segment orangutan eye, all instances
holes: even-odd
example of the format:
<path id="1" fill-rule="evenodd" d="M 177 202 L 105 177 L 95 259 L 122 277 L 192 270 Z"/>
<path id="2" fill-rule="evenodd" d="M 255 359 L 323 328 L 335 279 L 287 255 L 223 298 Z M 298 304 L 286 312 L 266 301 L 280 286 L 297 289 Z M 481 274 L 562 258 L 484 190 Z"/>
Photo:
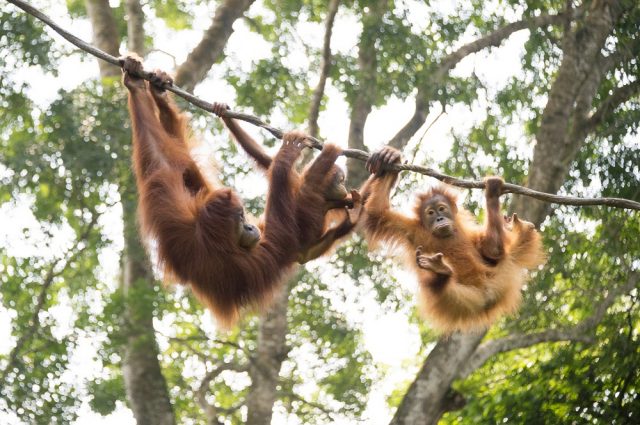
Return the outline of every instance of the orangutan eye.
<path id="1" fill-rule="evenodd" d="M 444 206 L 440 206 L 438 209 L 439 212 L 443 212 L 446 211 L 446 207 Z"/>
<path id="2" fill-rule="evenodd" d="M 427 214 L 431 216 L 431 215 L 435 214 L 435 211 L 433 209 L 429 209 L 428 211 L 427 209 Z"/>

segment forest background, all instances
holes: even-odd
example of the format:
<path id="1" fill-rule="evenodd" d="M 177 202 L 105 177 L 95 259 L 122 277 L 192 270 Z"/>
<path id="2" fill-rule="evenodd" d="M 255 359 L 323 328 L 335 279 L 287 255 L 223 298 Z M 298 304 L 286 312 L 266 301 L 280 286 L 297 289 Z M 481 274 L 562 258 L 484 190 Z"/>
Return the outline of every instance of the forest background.
<path id="1" fill-rule="evenodd" d="M 360 236 L 354 236 L 331 256 L 301 267 L 266 315 L 248 317 L 231 332 L 221 332 L 186 289 L 161 285 L 139 240 L 136 225 L 136 192 L 130 165 L 131 140 L 125 90 L 120 81 L 120 70 L 80 51 L 4 0 L 0 15 L 0 423 L 268 424 L 273 423 L 471 424 L 482 423 L 636 423 L 640 414 L 639 379 L 640 368 L 638 283 L 640 276 L 640 218 L 637 212 L 606 207 L 571 207 L 545 204 L 529 198 L 504 196 L 507 208 L 542 228 L 549 259 L 524 289 L 524 304 L 519 312 L 482 333 L 440 337 L 415 312 L 415 280 L 383 252 L 370 253 Z M 409 161 L 473 180 L 492 173 L 541 191 L 587 197 L 614 196 L 640 201 L 640 79 L 640 3 L 634 0 L 551 1 L 547 0 L 441 1 L 395 0 L 220 0 L 72 0 L 64 2 L 31 2 L 65 28 L 115 57 L 130 50 L 145 55 L 147 65 L 174 72 L 178 85 L 206 100 L 227 102 L 236 110 L 255 114 L 284 129 L 301 128 L 344 147 L 373 150 L 387 143 L 402 150 Z M 240 191 L 249 210 L 257 217 L 263 207 L 266 184 L 214 116 L 181 102 L 201 143 L 195 151 L 203 167 L 216 162 L 221 180 Z M 393 204 L 408 211 L 413 193 L 434 182 L 420 174 L 402 173 Z M 349 185 L 356 188 L 367 177 L 362 161 L 345 161 Z M 482 191 L 462 191 L 465 206 L 481 215 Z M 280 144 L 267 133 L 244 125 L 271 149 Z"/>

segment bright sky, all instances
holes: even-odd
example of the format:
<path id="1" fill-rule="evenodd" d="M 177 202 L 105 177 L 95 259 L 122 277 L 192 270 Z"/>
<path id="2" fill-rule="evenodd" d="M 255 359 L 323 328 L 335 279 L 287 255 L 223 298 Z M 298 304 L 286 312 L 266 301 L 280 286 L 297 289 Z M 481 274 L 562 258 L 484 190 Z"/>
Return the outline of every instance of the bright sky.
<path id="1" fill-rule="evenodd" d="M 418 329 L 407 322 L 407 312 L 383 314 L 371 294 L 359 294 L 338 308 L 343 309 L 349 320 L 363 326 L 366 348 L 372 353 L 374 360 L 389 369 L 374 387 L 363 422 L 375 424 L 386 424 L 390 418 L 385 399 L 398 383 L 413 379 L 421 360 L 416 358 L 420 345 Z M 501 48 L 468 57 L 454 70 L 457 75 L 468 75 L 474 70 L 485 82 L 492 96 L 500 84 L 519 71 L 522 47 L 528 33 L 523 31 L 514 35 Z M 37 68 L 23 69 L 13 76 L 16 82 L 29 81 L 32 87 L 29 93 L 39 105 L 44 106 L 54 99 L 59 88 L 71 89 L 86 79 L 97 77 L 96 60 L 81 61 L 79 55 L 72 55 L 61 62 L 58 77 L 43 73 Z M 446 159 L 451 145 L 451 130 L 461 133 L 485 115 L 483 99 L 473 110 L 455 106 L 439 119 L 427 133 L 424 154 L 417 159 L 431 158 L 435 165 Z M 0 229 L 0 245 L 9 246 L 12 255 L 29 256 L 41 250 L 42 243 L 35 243 L 39 238 L 31 239 L 25 244 L 22 234 L 23 227 L 33 228 L 37 236 L 36 219 L 30 214 L 28 201 L 0 208 L 0 223 L 12 223 Z M 157 40 L 156 44 L 175 57 L 176 63 L 181 63 L 209 24 L 213 7 L 204 3 L 196 14 L 194 30 L 174 34 L 156 20 L 146 27 Z M 385 107 L 373 111 L 367 122 L 365 138 L 370 148 L 375 149 L 391 138 L 413 113 L 413 100 L 405 102 L 392 98 Z M 254 61 L 269 53 L 268 45 L 257 35 L 249 32 L 243 21 L 237 21 L 226 49 L 226 62 L 249 72 Z M 335 87 L 328 85 L 329 104 L 320 117 L 320 129 L 328 140 L 345 146 L 348 132 L 348 107 Z M 95 340 L 85 340 L 73 358 L 68 378 L 70 384 L 78 385 L 85 379 L 99 373 L 100 364 L 95 359 Z M 339 13 L 336 21 L 332 43 L 332 50 L 355 53 L 360 26 L 354 17 Z M 233 106 L 234 92 L 220 77 L 223 67 L 215 66 L 208 79 L 196 88 L 196 95 L 208 101 L 224 101 Z M 121 405 L 113 415 L 105 417 L 92 413 L 85 401 L 75 425 L 115 424 L 124 425 L 135 423 L 129 410 Z M 63 4 L 46 6 L 43 10 L 63 27 L 85 40 L 92 40 L 89 22 L 70 22 Z M 114 249 L 104 254 L 103 274 L 107 280 L 115 277 L 118 268 L 119 232 L 119 211 L 111 211 L 104 219 L 113 224 L 116 243 Z M 10 313 L 0 310 L 0 352 L 7 353 L 15 343 L 10 332 Z M 299 27 L 299 36 L 308 44 L 319 47 L 322 43 L 323 30 L 321 25 L 306 24 Z M 173 59 L 164 53 L 151 53 L 147 61 L 148 68 L 174 69 Z M 264 193 L 266 186 L 262 178 L 253 178 L 240 188 L 246 198 Z M 73 313 L 63 300 L 62 305 L 56 308 L 56 317 L 61 317 L 60 332 L 65 332 Z M 425 21 L 422 2 L 406 1 L 413 6 L 411 17 L 418 30 Z M 304 53 L 301 49 L 289 58 L 292 67 L 305 62 Z M 415 292 L 414 278 L 408 277 L 400 280 L 407 291 Z M 270 121 L 284 130 L 289 128 L 283 117 L 274 116 Z M 13 416 L 0 412 L 0 423 L 19 424 Z M 70 49 L 69 43 L 54 34 L 56 41 L 53 48 Z M 293 423 L 291 419 L 276 413 L 273 423 Z M 61 228 L 59 239 L 53 246 L 64 245 L 68 234 Z M 308 353 L 296 353 L 301 365 L 310 360 Z M 169 324 L 157 323 L 164 333 L 170 333 Z M 427 121 L 427 126 L 441 111 L 436 109 Z M 340 287 L 352 287 L 352 282 L 335 282 Z M 246 124 L 247 129 L 260 138 L 260 133 Z M 442 7 L 450 8 L 453 2 L 441 1 Z M 519 140 L 518 130 L 513 130 L 513 140 Z M 349 302 L 358 303 L 357 309 Z M 424 129 L 416 133 L 421 137 Z M 256 5 L 250 10 L 255 13 Z"/>

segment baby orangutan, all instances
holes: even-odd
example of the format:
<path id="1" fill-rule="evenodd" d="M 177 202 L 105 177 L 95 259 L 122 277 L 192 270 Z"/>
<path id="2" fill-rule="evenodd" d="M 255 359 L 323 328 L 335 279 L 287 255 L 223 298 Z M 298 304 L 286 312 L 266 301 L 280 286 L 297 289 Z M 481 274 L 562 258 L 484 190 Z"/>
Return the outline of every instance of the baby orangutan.
<path id="1" fill-rule="evenodd" d="M 299 251 L 297 255 L 297 261 L 302 264 L 327 254 L 335 246 L 338 241 L 350 234 L 357 224 L 361 210 L 360 194 L 354 189 L 349 195 L 345 186 L 345 173 L 335 163 L 343 150 L 336 145 L 326 143 L 321 152 L 300 174 L 293 170 L 290 177 L 295 203 L 295 219 L 298 229 L 298 237 Z M 274 161 L 268 154 L 240 125 L 235 119 L 225 117 L 224 113 L 229 107 L 223 103 L 213 103 L 213 112 L 220 116 L 236 141 L 264 172 L 268 173 Z M 308 137 L 305 133 L 298 131 L 288 133 L 302 142 Z"/>
<path id="2" fill-rule="evenodd" d="M 400 246 L 420 282 L 420 299 L 425 314 L 438 329 L 446 333 L 458 330 L 468 330 L 487 327 L 502 315 L 514 312 L 521 301 L 521 288 L 526 276 L 526 271 L 541 265 L 544 261 L 541 239 L 533 224 L 519 220 L 516 214 L 507 220 L 501 215 L 499 197 L 502 193 L 503 181 L 499 176 L 485 178 L 486 216 L 485 224 L 481 227 L 469 212 L 456 208 L 456 195 L 442 185 L 418 195 L 414 216 L 406 216 L 390 209 L 389 194 L 397 178 L 398 172 L 382 170 L 384 165 L 398 163 L 401 157 L 400 152 L 388 146 L 371 155 L 367 163 L 368 170 L 376 175 L 371 177 L 364 192 L 369 195 L 365 205 L 365 229 L 368 239 L 373 243 L 381 242 Z"/>

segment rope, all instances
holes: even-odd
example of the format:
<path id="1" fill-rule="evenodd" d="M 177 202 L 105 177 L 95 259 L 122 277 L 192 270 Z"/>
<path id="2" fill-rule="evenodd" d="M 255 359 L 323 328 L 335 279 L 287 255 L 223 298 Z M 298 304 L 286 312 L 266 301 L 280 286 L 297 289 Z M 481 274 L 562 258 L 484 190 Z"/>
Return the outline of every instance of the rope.
<path id="1" fill-rule="evenodd" d="M 577 206 L 592 206 L 601 205 L 627 209 L 640 210 L 640 203 L 635 201 L 622 198 L 607 197 L 603 198 L 584 198 L 552 194 L 531 189 L 511 183 L 505 183 L 503 187 L 503 193 L 511 193 L 526 196 L 550 203 Z M 64 38 L 77 47 L 98 58 L 119 67 L 122 67 L 122 60 L 111 55 L 85 42 L 62 28 L 46 15 L 22 0 L 6 0 L 45 23 Z M 484 189 L 485 185 L 483 181 L 466 180 L 447 175 L 427 167 L 410 164 L 394 164 L 383 167 L 387 170 L 415 172 L 432 177 L 445 183 L 462 188 L 473 189 Z M 248 114 L 227 110 L 222 113 L 224 117 L 236 119 L 250 123 L 266 130 L 278 139 L 282 139 L 283 131 L 272 126 L 255 116 Z M 206 111 L 213 113 L 213 105 L 174 85 L 165 88 L 192 104 Z M 355 149 L 345 149 L 342 154 L 349 158 L 365 161 L 370 157 L 367 152 Z M 323 145 L 321 141 L 314 137 L 308 137 L 315 149 L 322 150 Z M 151 81 L 152 73 L 144 71 L 136 77 Z"/>

